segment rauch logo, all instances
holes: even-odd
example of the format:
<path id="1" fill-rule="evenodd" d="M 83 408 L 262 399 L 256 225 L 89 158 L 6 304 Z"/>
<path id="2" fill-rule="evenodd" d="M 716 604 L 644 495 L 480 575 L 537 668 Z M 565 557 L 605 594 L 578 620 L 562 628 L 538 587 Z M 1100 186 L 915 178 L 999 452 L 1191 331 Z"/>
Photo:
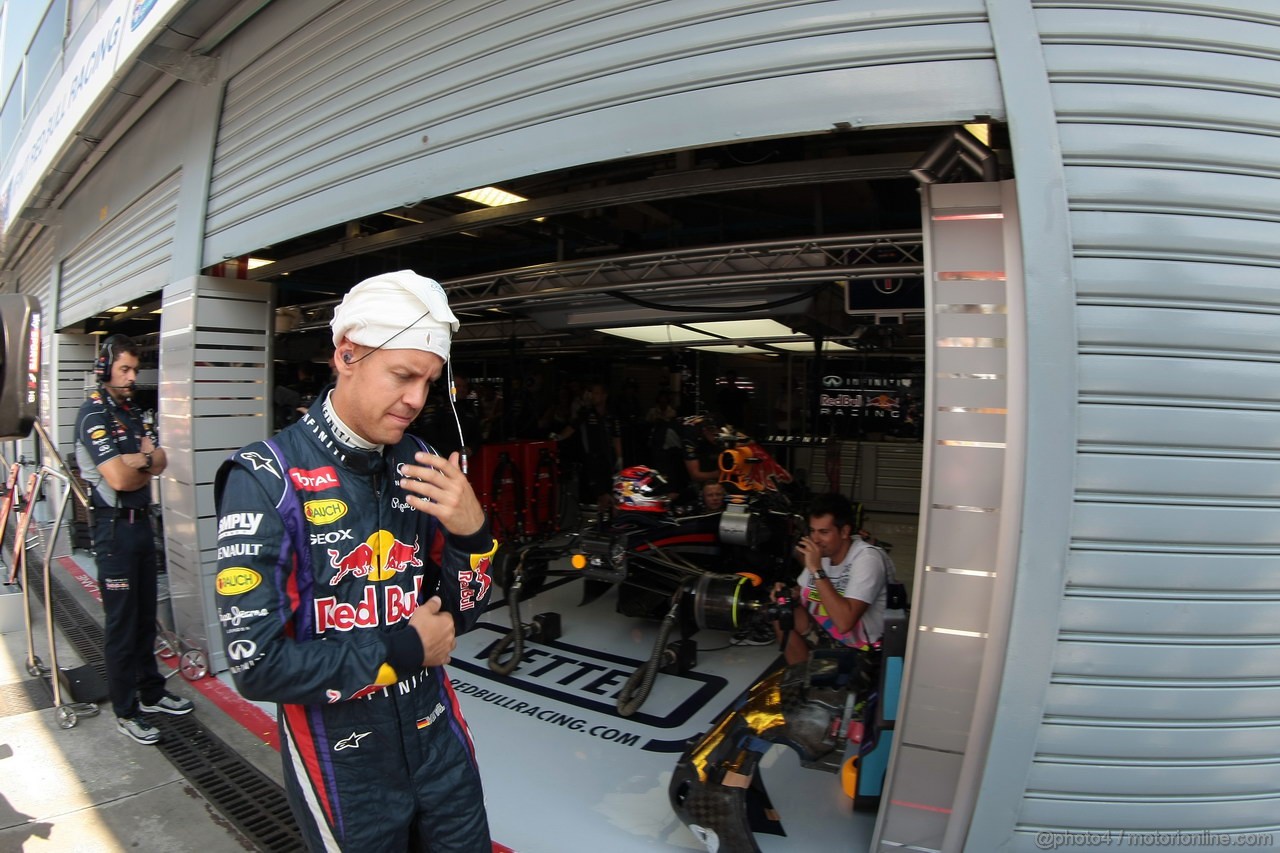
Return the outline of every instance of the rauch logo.
<path id="1" fill-rule="evenodd" d="M 249 591 L 257 587 L 261 582 L 261 577 L 257 572 L 245 567 L 232 567 L 220 571 L 216 577 L 216 590 L 219 595 L 228 596 L 238 595 Z"/>
<path id="2" fill-rule="evenodd" d="M 306 501 L 303 506 L 304 514 L 313 525 L 324 525 L 332 523 L 344 517 L 348 510 L 348 506 L 344 501 L 336 499 Z"/>

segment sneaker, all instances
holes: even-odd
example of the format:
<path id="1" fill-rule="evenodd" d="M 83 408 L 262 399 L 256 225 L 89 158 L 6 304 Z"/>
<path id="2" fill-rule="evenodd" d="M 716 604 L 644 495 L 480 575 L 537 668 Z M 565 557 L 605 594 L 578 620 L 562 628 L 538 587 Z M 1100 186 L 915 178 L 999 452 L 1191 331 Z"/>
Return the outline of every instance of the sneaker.
<path id="1" fill-rule="evenodd" d="M 175 715 L 184 715 L 190 713 L 195 709 L 191 701 L 165 691 L 155 702 L 151 703 L 140 701 L 139 707 L 143 712 L 160 713 Z"/>
<path id="2" fill-rule="evenodd" d="M 148 745 L 156 745 L 160 739 L 160 731 L 139 717 L 117 717 L 117 730 L 141 744 Z"/>

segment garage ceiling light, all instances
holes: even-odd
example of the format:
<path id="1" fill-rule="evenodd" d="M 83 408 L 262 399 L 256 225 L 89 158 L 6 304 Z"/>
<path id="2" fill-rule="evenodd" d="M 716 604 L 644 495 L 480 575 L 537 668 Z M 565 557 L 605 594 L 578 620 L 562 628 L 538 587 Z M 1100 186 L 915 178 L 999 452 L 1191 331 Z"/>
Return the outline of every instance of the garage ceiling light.
<path id="1" fill-rule="evenodd" d="M 815 346 L 813 341 L 782 342 L 776 342 L 770 341 L 768 346 L 786 351 L 811 354 L 815 352 Z M 852 347 L 828 341 L 823 346 L 823 352 L 838 351 L 856 351 Z"/>
<path id="2" fill-rule="evenodd" d="M 775 320 L 769 319 L 750 319 L 744 320 L 711 321 L 687 323 L 689 327 L 714 335 L 734 340 L 745 340 L 759 338 L 794 338 L 798 340 L 805 338 L 805 335 L 795 333 L 792 329 Z"/>
<path id="3" fill-rule="evenodd" d="M 767 355 L 776 357 L 779 354 L 756 346 L 733 344 L 718 344 L 716 345 L 693 345 L 693 347 L 699 351 L 717 352 L 721 353 L 738 354 Z"/>
<path id="4" fill-rule="evenodd" d="M 490 186 L 486 186 L 477 189 L 456 194 L 457 196 L 480 204 L 489 207 L 497 207 L 514 203 L 528 201 L 527 198 Z"/>
<path id="5" fill-rule="evenodd" d="M 723 338 L 675 325 L 663 324 L 662 325 L 640 326 L 599 329 L 594 331 L 647 343 L 666 344 L 688 343 L 701 341 L 712 342 Z"/>

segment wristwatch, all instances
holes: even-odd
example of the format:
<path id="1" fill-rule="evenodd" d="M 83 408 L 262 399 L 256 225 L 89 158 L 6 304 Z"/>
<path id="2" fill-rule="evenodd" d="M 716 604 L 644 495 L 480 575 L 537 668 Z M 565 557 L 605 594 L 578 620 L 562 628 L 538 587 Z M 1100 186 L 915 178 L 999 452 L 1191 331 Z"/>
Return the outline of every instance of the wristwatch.
<path id="1" fill-rule="evenodd" d="M 817 580 L 829 579 L 828 576 L 822 568 L 818 568 L 812 572 L 813 576 Z"/>
<path id="2" fill-rule="evenodd" d="M 139 470 L 145 471 L 149 471 L 152 466 L 152 454 L 149 452 L 143 452 L 145 459 L 145 465 Z"/>

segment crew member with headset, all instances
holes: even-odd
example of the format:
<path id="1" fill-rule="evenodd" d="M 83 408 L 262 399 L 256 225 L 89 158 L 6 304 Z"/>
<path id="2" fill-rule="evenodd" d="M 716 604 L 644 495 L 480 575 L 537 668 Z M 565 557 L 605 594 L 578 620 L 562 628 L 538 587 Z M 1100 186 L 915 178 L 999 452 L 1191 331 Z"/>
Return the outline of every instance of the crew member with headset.
<path id="1" fill-rule="evenodd" d="M 140 711 L 184 715 L 194 710 L 191 702 L 166 691 L 164 677 L 159 673 L 154 654 L 157 625 L 157 558 L 149 511 L 151 478 L 163 472 L 168 461 L 154 428 L 132 404 L 139 367 L 139 348 L 128 336 L 113 335 L 104 340 L 93 370 L 98 385 L 81 407 L 77 416 L 75 449 L 79 470 L 90 487 L 93 523 L 92 536 L 105 617 L 105 661 L 109 694 L 120 732 L 142 744 L 156 744 L 160 738 L 160 732 L 140 715 Z"/>

